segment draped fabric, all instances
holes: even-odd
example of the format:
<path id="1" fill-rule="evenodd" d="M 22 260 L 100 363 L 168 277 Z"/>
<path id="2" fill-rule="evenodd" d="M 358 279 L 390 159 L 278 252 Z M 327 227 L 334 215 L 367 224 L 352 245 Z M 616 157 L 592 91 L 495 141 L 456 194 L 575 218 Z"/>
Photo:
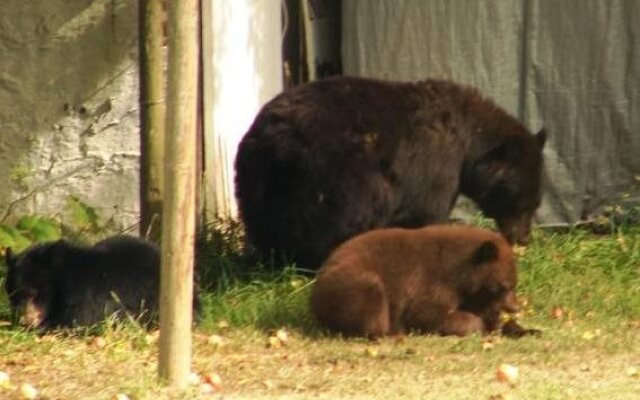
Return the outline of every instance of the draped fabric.
<path id="1" fill-rule="evenodd" d="M 545 196 L 537 217 L 542 223 L 574 222 L 601 212 L 606 205 L 640 204 L 640 1 L 628 0 L 500 0 L 344 0 L 342 4 L 342 58 L 344 74 L 402 80 L 419 80 L 427 77 L 449 79 L 475 86 L 519 119 L 534 132 L 545 126 L 549 137 L 545 150 Z"/>

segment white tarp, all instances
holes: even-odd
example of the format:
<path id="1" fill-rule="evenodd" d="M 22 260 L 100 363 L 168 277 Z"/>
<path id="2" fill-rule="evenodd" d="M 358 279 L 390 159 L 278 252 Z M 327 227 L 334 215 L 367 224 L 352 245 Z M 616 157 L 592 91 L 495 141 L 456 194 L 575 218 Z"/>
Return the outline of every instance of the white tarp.
<path id="1" fill-rule="evenodd" d="M 393 0 L 343 0 L 342 21 L 342 54 L 344 74 L 403 80 L 417 80 L 429 77 L 449 79 L 476 86 L 535 131 L 546 126 L 549 137 L 545 151 L 545 198 L 538 215 L 543 222 L 573 222 L 599 211 L 604 206 L 640 198 L 640 1 L 628 0 Z"/>
<path id="2" fill-rule="evenodd" d="M 215 215 L 236 216 L 237 208 L 234 193 L 234 162 L 238 144 L 262 105 L 282 90 L 281 27 L 281 2 L 257 0 L 220 0 L 212 2 L 203 2 L 203 52 L 204 80 L 203 85 L 204 105 L 205 189 L 205 201 L 208 219 L 212 220 Z"/>

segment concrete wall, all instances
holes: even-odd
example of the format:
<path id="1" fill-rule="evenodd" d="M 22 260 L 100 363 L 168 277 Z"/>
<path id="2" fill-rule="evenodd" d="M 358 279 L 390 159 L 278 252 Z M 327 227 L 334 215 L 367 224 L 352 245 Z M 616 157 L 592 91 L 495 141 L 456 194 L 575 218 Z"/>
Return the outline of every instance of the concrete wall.
<path id="1" fill-rule="evenodd" d="M 116 227 L 125 227 L 136 223 L 138 218 L 138 179 L 139 139 L 137 29 L 138 2 L 125 0 L 3 0 L 0 15 L 0 183 L 0 219 L 30 212 L 60 216 L 69 195 L 74 195 L 87 204 L 96 208 L 103 220 L 112 219 Z"/>

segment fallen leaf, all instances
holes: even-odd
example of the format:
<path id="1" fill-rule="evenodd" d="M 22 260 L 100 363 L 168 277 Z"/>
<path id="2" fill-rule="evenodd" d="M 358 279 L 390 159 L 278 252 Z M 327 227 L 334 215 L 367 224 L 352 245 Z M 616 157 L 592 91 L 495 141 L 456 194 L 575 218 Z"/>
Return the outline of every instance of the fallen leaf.
<path id="1" fill-rule="evenodd" d="M 36 399 L 38 395 L 38 391 L 33 385 L 26 383 L 25 383 L 20 386 L 20 392 L 21 396 L 25 399 L 31 400 Z"/>
<path id="2" fill-rule="evenodd" d="M 196 385 L 200 384 L 201 380 L 201 379 L 198 373 L 194 372 L 191 372 L 188 377 L 188 383 L 191 385 Z"/>
<path id="3" fill-rule="evenodd" d="M 10 386 L 10 378 L 9 374 L 3 371 L 0 371 L 0 388 L 6 388 Z"/>
<path id="4" fill-rule="evenodd" d="M 565 314 L 565 310 L 561 307 L 557 306 L 553 308 L 551 312 L 551 317 L 554 319 L 559 319 L 563 318 Z"/>
<path id="5" fill-rule="evenodd" d="M 513 245 L 512 248 L 513 253 L 518 256 L 523 256 L 526 254 L 527 248 L 526 246 Z"/>
<path id="6" fill-rule="evenodd" d="M 512 365 L 504 363 L 499 366 L 496 371 L 496 377 L 499 382 L 509 383 L 507 384 L 514 385 L 518 381 L 519 373 L 518 368 Z"/>
<path id="7" fill-rule="evenodd" d="M 121 393 L 114 396 L 114 400 L 130 400 L 129 396 Z"/>
<path id="8" fill-rule="evenodd" d="M 275 336 L 280 340 L 282 344 L 286 344 L 288 342 L 289 338 L 288 332 L 283 328 L 281 328 L 276 332 Z"/>
<path id="9" fill-rule="evenodd" d="M 145 335 L 145 339 L 144 340 L 147 345 L 150 345 L 157 342 L 159 338 L 160 334 L 159 330 L 155 330 Z"/>
<path id="10" fill-rule="evenodd" d="M 206 383 L 210 384 L 214 389 L 218 390 L 218 391 L 222 389 L 222 380 L 220 376 L 216 373 L 209 373 L 203 376 L 203 381 Z"/>
<path id="11" fill-rule="evenodd" d="M 270 348 L 279 348 L 282 346 L 282 342 L 275 336 L 270 336 L 267 341 L 267 347 Z"/>
<path id="12" fill-rule="evenodd" d="M 207 339 L 207 343 L 213 347 L 215 348 L 219 348 L 223 346 L 224 346 L 225 343 L 223 337 L 215 334 L 210 336 Z"/>
<path id="13" fill-rule="evenodd" d="M 377 357 L 379 354 L 378 349 L 370 346 L 365 349 L 365 355 L 369 356 L 370 357 Z"/>
<path id="14" fill-rule="evenodd" d="M 100 349 L 105 348 L 107 343 L 106 340 L 102 337 L 98 336 L 94 336 L 90 341 L 90 345 L 95 348 Z"/>
<path id="15" fill-rule="evenodd" d="M 482 349 L 486 351 L 493 349 L 495 345 L 491 342 L 490 341 L 486 341 L 482 343 Z"/>
<path id="16" fill-rule="evenodd" d="M 211 394 L 216 392 L 215 388 L 211 384 L 204 382 L 206 383 L 201 383 L 199 386 L 199 392 L 202 394 Z"/>
<path id="17" fill-rule="evenodd" d="M 495 395 L 490 395 L 488 398 L 488 400 L 511 400 L 511 396 L 510 396 L 507 394 L 493 394 Z"/>
<path id="18" fill-rule="evenodd" d="M 591 340 L 598 336 L 599 334 L 599 330 L 594 330 L 596 331 L 585 331 L 582 336 L 583 339 L 586 340 Z"/>
<path id="19" fill-rule="evenodd" d="M 625 372 L 626 372 L 627 376 L 634 378 L 640 378 L 640 369 L 636 368 L 638 367 L 628 367 Z"/>

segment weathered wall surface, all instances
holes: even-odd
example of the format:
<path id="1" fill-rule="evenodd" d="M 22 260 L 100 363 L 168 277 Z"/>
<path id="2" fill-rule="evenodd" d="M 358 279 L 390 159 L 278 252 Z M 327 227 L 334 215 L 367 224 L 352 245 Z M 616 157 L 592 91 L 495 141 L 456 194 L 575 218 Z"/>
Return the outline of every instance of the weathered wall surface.
<path id="1" fill-rule="evenodd" d="M 103 220 L 112 219 L 117 227 L 128 227 L 138 220 L 138 179 L 139 137 L 137 39 L 137 2 L 125 0 L 3 0 L 0 15 L 0 183 L 0 218 L 30 212 L 60 216 L 69 195 L 74 195 L 87 204 L 96 208 Z"/>

